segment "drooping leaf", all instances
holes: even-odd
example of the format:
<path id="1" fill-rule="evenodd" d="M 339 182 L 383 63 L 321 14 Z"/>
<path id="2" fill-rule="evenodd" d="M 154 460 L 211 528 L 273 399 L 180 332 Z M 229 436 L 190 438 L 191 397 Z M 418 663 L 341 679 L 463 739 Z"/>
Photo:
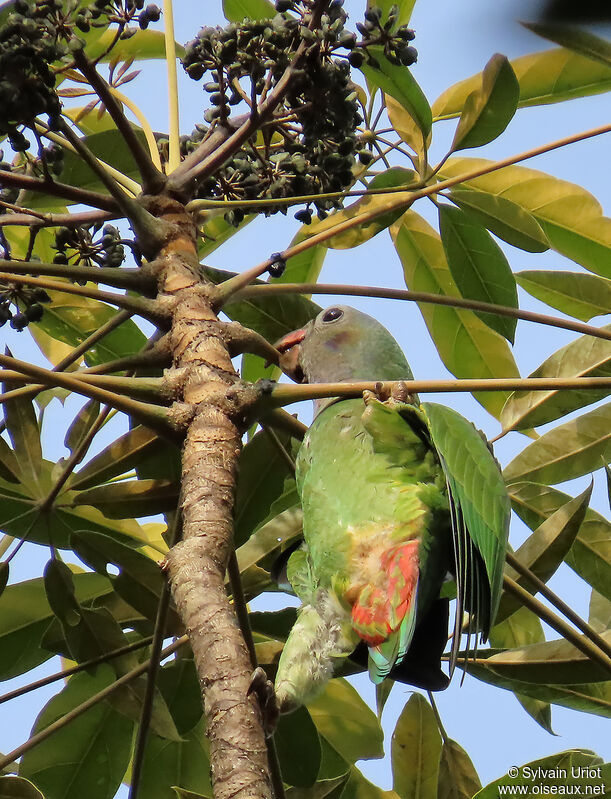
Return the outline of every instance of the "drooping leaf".
<path id="1" fill-rule="evenodd" d="M 481 782 L 473 764 L 467 752 L 455 741 L 449 738 L 443 741 L 440 762 L 437 795 L 437 799 L 470 799 L 481 787 Z"/>
<path id="2" fill-rule="evenodd" d="M 429 147 L 432 136 L 430 130 L 426 138 L 420 126 L 414 119 L 408 110 L 399 102 L 389 95 L 385 95 L 385 101 L 388 115 L 395 132 L 400 136 L 402 140 L 408 144 L 416 154 L 420 156 L 424 155 L 425 149 Z"/>
<path id="3" fill-rule="evenodd" d="M 586 30 L 562 24 L 547 24 L 539 22 L 523 22 L 522 24 L 534 33 L 559 45 L 611 68 L 611 44 L 606 40 L 601 38 Z"/>
<path id="4" fill-rule="evenodd" d="M 611 524 L 594 510 L 588 509 L 576 539 L 565 560 L 568 565 L 598 591 L 611 601 Z M 532 529 L 536 529 L 543 521 L 569 501 L 571 497 L 553 488 L 536 483 L 520 482 L 508 487 L 513 508 L 524 522 Z"/>
<path id="5" fill-rule="evenodd" d="M 302 534 L 302 513 L 300 507 L 296 506 L 282 511 L 268 521 L 263 524 L 236 550 L 236 554 L 241 573 L 251 567 L 268 554 L 277 550 Z"/>
<path id="6" fill-rule="evenodd" d="M 516 110 L 520 92 L 518 81 L 509 61 L 505 56 L 497 53 L 487 63 L 482 73 L 482 84 L 466 98 L 451 147 L 451 151 L 482 146 L 494 140 L 504 131 L 514 115 Z"/>
<path id="7" fill-rule="evenodd" d="M 439 208 L 439 214 L 441 238 L 449 267 L 453 278 L 463 297 L 476 300 L 517 308 L 518 302 L 515 280 L 505 255 L 485 228 L 470 214 L 452 206 L 441 204 Z M 517 319 L 486 313 L 476 312 L 477 316 L 487 325 L 513 343 Z"/>
<path id="8" fill-rule="evenodd" d="M 0 776 L 0 799 L 46 799 L 43 795 L 33 783 L 23 777 L 11 776 Z"/>
<path id="9" fill-rule="evenodd" d="M 389 791 L 385 791 L 365 778 L 361 771 L 356 766 L 352 766 L 350 770 L 350 776 L 341 794 L 341 799 L 401 799 L 394 790 Z"/>
<path id="10" fill-rule="evenodd" d="M 430 107 L 424 94 L 408 68 L 392 64 L 384 55 L 382 48 L 377 46 L 373 46 L 367 49 L 375 59 L 379 66 L 375 67 L 364 63 L 361 69 L 371 87 L 379 87 L 386 94 L 396 99 L 408 112 L 422 131 L 426 140 L 432 128 L 432 116 Z"/>
<path id="11" fill-rule="evenodd" d="M 308 710 L 320 734 L 328 741 L 347 763 L 353 763 L 361 759 L 379 758 L 383 756 L 383 734 L 377 717 L 361 698 L 353 687 L 345 679 L 334 679 L 329 682 L 321 695 L 307 703 Z"/>
<path id="12" fill-rule="evenodd" d="M 592 491 L 592 484 L 579 496 L 570 500 L 549 516 L 515 552 L 515 557 L 541 580 L 547 582 L 563 561 L 573 544 L 585 517 Z M 497 617 L 497 622 L 505 620 L 521 606 L 519 600 L 512 594 L 506 591 L 502 594 Z M 506 571 L 516 582 L 536 594 L 536 587 L 530 584 L 528 579 L 507 566 Z"/>
<path id="13" fill-rule="evenodd" d="M 578 776 L 583 773 L 583 777 L 572 777 L 571 786 L 580 787 L 585 793 L 585 786 L 592 781 L 586 775 L 590 773 L 590 769 L 594 768 L 602 763 L 602 759 L 592 751 L 574 749 L 533 761 L 520 767 L 514 767 L 512 772 L 498 779 L 486 786 L 476 795 L 477 799 L 496 799 L 499 795 L 503 795 L 502 788 L 514 789 L 517 795 L 519 787 L 525 786 L 526 790 L 533 787 L 533 780 L 535 774 L 542 793 L 549 794 L 561 793 L 563 788 L 567 788 L 567 775 L 572 775 L 574 768 Z"/>
<path id="14" fill-rule="evenodd" d="M 43 496 L 40 492 L 45 490 L 41 487 L 42 451 L 39 425 L 32 401 L 27 397 L 17 397 L 3 403 L 4 417 L 7 431 L 12 444 L 14 459 L 7 460 L 7 465 L 16 465 L 19 471 L 20 477 L 32 492 L 32 496 Z"/>
<path id="15" fill-rule="evenodd" d="M 387 20 L 390 9 L 394 6 L 397 8 L 397 26 L 404 25 L 409 22 L 416 0 L 398 0 L 398 3 L 393 0 L 367 0 L 367 8 L 378 7 L 382 9 L 382 21 Z"/>
<path id="16" fill-rule="evenodd" d="M 305 789 L 292 786 L 285 790 L 286 799 L 325 799 L 326 796 L 332 799 L 343 795 L 343 789 L 349 777 L 349 772 L 336 777 L 323 779 L 317 779 L 316 783 L 310 788 Z"/>
<path id="17" fill-rule="evenodd" d="M 514 275 L 517 283 L 531 295 L 554 308 L 568 315 L 585 322 L 599 315 L 611 313 L 611 280 L 598 276 L 573 272 L 538 270 L 525 270 Z"/>
<path id="18" fill-rule="evenodd" d="M 109 519 L 125 519 L 143 517 L 176 509 L 179 493 L 179 486 L 176 482 L 169 480 L 152 480 L 142 479 L 117 482 L 92 488 L 78 493 L 74 496 L 73 501 L 75 505 L 90 505 L 98 509 Z"/>
<path id="19" fill-rule="evenodd" d="M 611 628 L 611 601 L 597 591 L 593 589 L 591 593 L 589 609 L 588 623 L 595 631 L 601 633 Z"/>
<path id="20" fill-rule="evenodd" d="M 65 563 L 54 557 L 49 560 L 45 567 L 43 576 L 47 600 L 53 612 L 65 626 L 74 626 L 78 623 L 80 616 L 80 608 L 74 592 L 74 584 L 72 572 Z"/>
<path id="21" fill-rule="evenodd" d="M 244 19 L 248 18 L 252 20 L 265 19 L 271 19 L 277 14 L 273 4 L 265 0 L 223 0 L 223 12 L 227 20 L 231 22 L 240 22 Z"/>
<path id="22" fill-rule="evenodd" d="M 422 303 L 419 307 L 442 360 L 448 369 L 457 377 L 512 377 L 520 375 L 506 341 L 482 322 L 470 311 Z M 420 216 L 408 210 L 390 230 L 403 266 L 407 287 L 414 291 L 423 291 L 452 296 L 459 296 L 449 271 L 439 236 Z M 507 397 L 505 392 L 486 392 L 473 395 L 493 416 L 498 416 Z"/>
<path id="23" fill-rule="evenodd" d="M 498 237 L 510 244 L 528 252 L 542 252 L 549 249 L 549 243 L 543 230 L 532 214 L 506 198 L 471 189 L 451 188 L 451 199 L 461 208 L 479 219 L 482 224 Z M 539 271 L 532 273 L 539 275 Z"/>
<path id="24" fill-rule="evenodd" d="M 393 790 L 403 799 L 436 799 L 442 747 L 442 742 L 436 718 L 431 706 L 421 694 L 415 692 L 407 702 L 398 720 L 392 737 L 391 750 L 393 777 Z"/>
<path id="25" fill-rule="evenodd" d="M 97 400 L 89 400 L 80 410 L 68 429 L 64 441 L 65 446 L 73 453 L 82 442 L 99 415 L 100 405 Z"/>
<path id="26" fill-rule="evenodd" d="M 461 184 L 461 188 L 468 190 L 474 189 L 510 200 L 531 213 L 541 226 L 549 241 L 551 248 L 580 264 L 590 271 L 605 277 L 611 277 L 611 218 L 603 216 L 600 204 L 591 194 L 581 187 L 538 171 L 521 166 L 508 166 Z M 483 159 L 463 158 L 451 158 L 441 169 L 442 178 L 454 178 L 491 163 Z"/>
<path id="27" fill-rule="evenodd" d="M 514 392 L 507 402 L 501 415 L 501 421 L 504 430 L 527 429 L 551 422 L 573 411 L 598 401 L 609 395 L 610 390 L 576 389 L 574 390 L 528 391 Z M 529 377 L 544 378 L 611 377 L 611 341 L 584 335 L 557 351 L 543 362 Z M 611 330 L 611 326 L 607 326 L 605 330 Z"/>
<path id="28" fill-rule="evenodd" d="M 378 717 L 381 720 L 384 707 L 389 697 L 391 691 L 394 686 L 394 680 L 387 678 L 380 683 L 376 684 L 375 688 L 376 702 L 376 709 Z"/>
<path id="29" fill-rule="evenodd" d="M 605 405 L 553 429 L 529 445 L 508 464 L 503 473 L 506 482 L 531 481 L 553 484 L 581 476 L 597 469 L 601 466 L 601 458 L 609 459 L 611 440 L 611 405 Z"/>
<path id="30" fill-rule="evenodd" d="M 510 63 L 520 85 L 520 97 L 518 107 L 524 107 L 561 102 L 570 99 L 603 93 L 611 89 L 611 69 L 590 59 L 569 51 L 564 48 L 558 48 L 532 54 L 513 59 Z M 436 119 L 452 118 L 460 114 L 467 98 L 481 83 L 480 73 L 461 81 L 445 91 L 435 102 L 432 107 L 433 114 Z"/>
<path id="31" fill-rule="evenodd" d="M 20 776 L 33 780 L 46 796 L 61 796 L 65 799 L 76 799 L 85 796 L 95 799 L 111 799 L 121 783 L 129 762 L 133 723 L 118 713 L 105 702 L 101 702 L 76 718 L 68 725 L 25 753 L 20 764 Z M 114 670 L 107 666 L 101 666 L 93 675 L 81 673 L 72 677 L 60 693 L 51 699 L 36 720 L 35 731 L 41 730 L 113 682 L 115 678 Z"/>
<path id="32" fill-rule="evenodd" d="M 312 787 L 316 781 L 321 761 L 321 747 L 318 732 L 307 709 L 302 706 L 296 711 L 288 715 L 281 716 L 279 721 L 275 739 L 283 780 L 290 785 L 302 788 Z"/>

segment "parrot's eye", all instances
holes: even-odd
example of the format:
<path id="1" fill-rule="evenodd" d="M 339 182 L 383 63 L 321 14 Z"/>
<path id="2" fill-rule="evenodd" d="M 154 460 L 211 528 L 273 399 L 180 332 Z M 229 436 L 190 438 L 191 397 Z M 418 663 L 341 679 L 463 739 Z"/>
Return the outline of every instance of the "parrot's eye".
<path id="1" fill-rule="evenodd" d="M 336 320 L 342 317 L 344 312 L 339 308 L 331 308 L 326 311 L 322 318 L 322 322 L 331 322 Z"/>

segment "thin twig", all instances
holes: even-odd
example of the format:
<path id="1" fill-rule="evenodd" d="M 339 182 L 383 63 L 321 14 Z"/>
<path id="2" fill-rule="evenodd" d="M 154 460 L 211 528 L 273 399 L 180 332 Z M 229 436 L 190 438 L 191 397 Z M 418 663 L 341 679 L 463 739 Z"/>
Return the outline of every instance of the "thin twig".
<path id="1" fill-rule="evenodd" d="M 54 197 L 116 213 L 118 207 L 115 201 L 111 196 L 61 183 L 56 181 L 50 182 L 29 176 L 16 174 L 8 171 L 0 170 L 0 186 L 5 186 L 17 188 Z"/>
<path id="2" fill-rule="evenodd" d="M 119 218 L 119 213 L 108 211 L 90 211 L 75 213 L 54 214 L 50 213 L 44 214 L 28 208 L 21 208 L 12 204 L 2 203 L 2 207 L 10 207 L 16 211 L 13 213 L 0 215 L 0 227 L 8 226 L 49 227 L 62 226 L 71 227 L 83 225 L 87 226 Z"/>
<path id="3" fill-rule="evenodd" d="M 0 259 L 0 270 L 14 274 L 41 275 L 56 277 L 63 277 L 97 283 L 102 283 L 118 288 L 126 288 L 145 293 L 154 289 L 156 281 L 142 269 L 132 268 L 94 267 L 74 264 L 58 264 L 35 261 L 20 261 Z"/>

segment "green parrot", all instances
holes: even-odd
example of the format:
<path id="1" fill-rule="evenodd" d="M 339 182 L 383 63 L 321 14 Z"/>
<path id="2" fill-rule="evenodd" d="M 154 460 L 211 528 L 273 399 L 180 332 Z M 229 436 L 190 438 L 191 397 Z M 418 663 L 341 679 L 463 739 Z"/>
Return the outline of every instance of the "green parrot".
<path id="1" fill-rule="evenodd" d="M 457 412 L 435 403 L 422 403 L 404 390 L 384 401 L 371 391 L 356 399 L 333 398 L 315 401 L 315 418 L 298 453 L 295 476 L 303 510 L 303 544 L 290 555 L 286 564 L 287 578 L 302 604 L 279 661 L 275 685 L 276 704 L 281 713 L 289 712 L 316 695 L 346 658 L 368 664 L 370 677 L 376 685 L 387 676 L 431 690 L 445 689 L 450 679 L 440 668 L 440 658 L 448 639 L 448 600 L 439 597 L 443 584 L 453 577 L 456 583 L 456 605 L 450 661 L 450 677 L 456 661 L 465 611 L 469 613 L 469 633 L 488 635 L 499 602 L 510 509 L 500 470 L 482 435 Z M 285 336 L 278 344 L 283 370 L 298 381 L 311 383 L 365 380 L 410 380 L 413 374 L 396 340 L 377 320 L 353 308 L 339 304 L 322 311 L 303 328 Z"/>

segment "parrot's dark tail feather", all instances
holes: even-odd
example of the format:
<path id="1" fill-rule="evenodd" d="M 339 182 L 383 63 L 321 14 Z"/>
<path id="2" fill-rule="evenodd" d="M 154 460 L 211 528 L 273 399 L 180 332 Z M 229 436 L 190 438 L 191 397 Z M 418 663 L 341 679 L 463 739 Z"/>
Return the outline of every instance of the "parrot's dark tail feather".
<path id="1" fill-rule="evenodd" d="M 417 625 L 409 648 L 403 660 L 390 671 L 388 678 L 405 684 L 432 691 L 445 690 L 449 684 L 449 677 L 441 670 L 441 658 L 447 643 L 449 608 L 449 599 L 437 599 Z M 366 668 L 368 659 L 368 646 L 363 642 L 353 652 L 350 659 Z"/>

